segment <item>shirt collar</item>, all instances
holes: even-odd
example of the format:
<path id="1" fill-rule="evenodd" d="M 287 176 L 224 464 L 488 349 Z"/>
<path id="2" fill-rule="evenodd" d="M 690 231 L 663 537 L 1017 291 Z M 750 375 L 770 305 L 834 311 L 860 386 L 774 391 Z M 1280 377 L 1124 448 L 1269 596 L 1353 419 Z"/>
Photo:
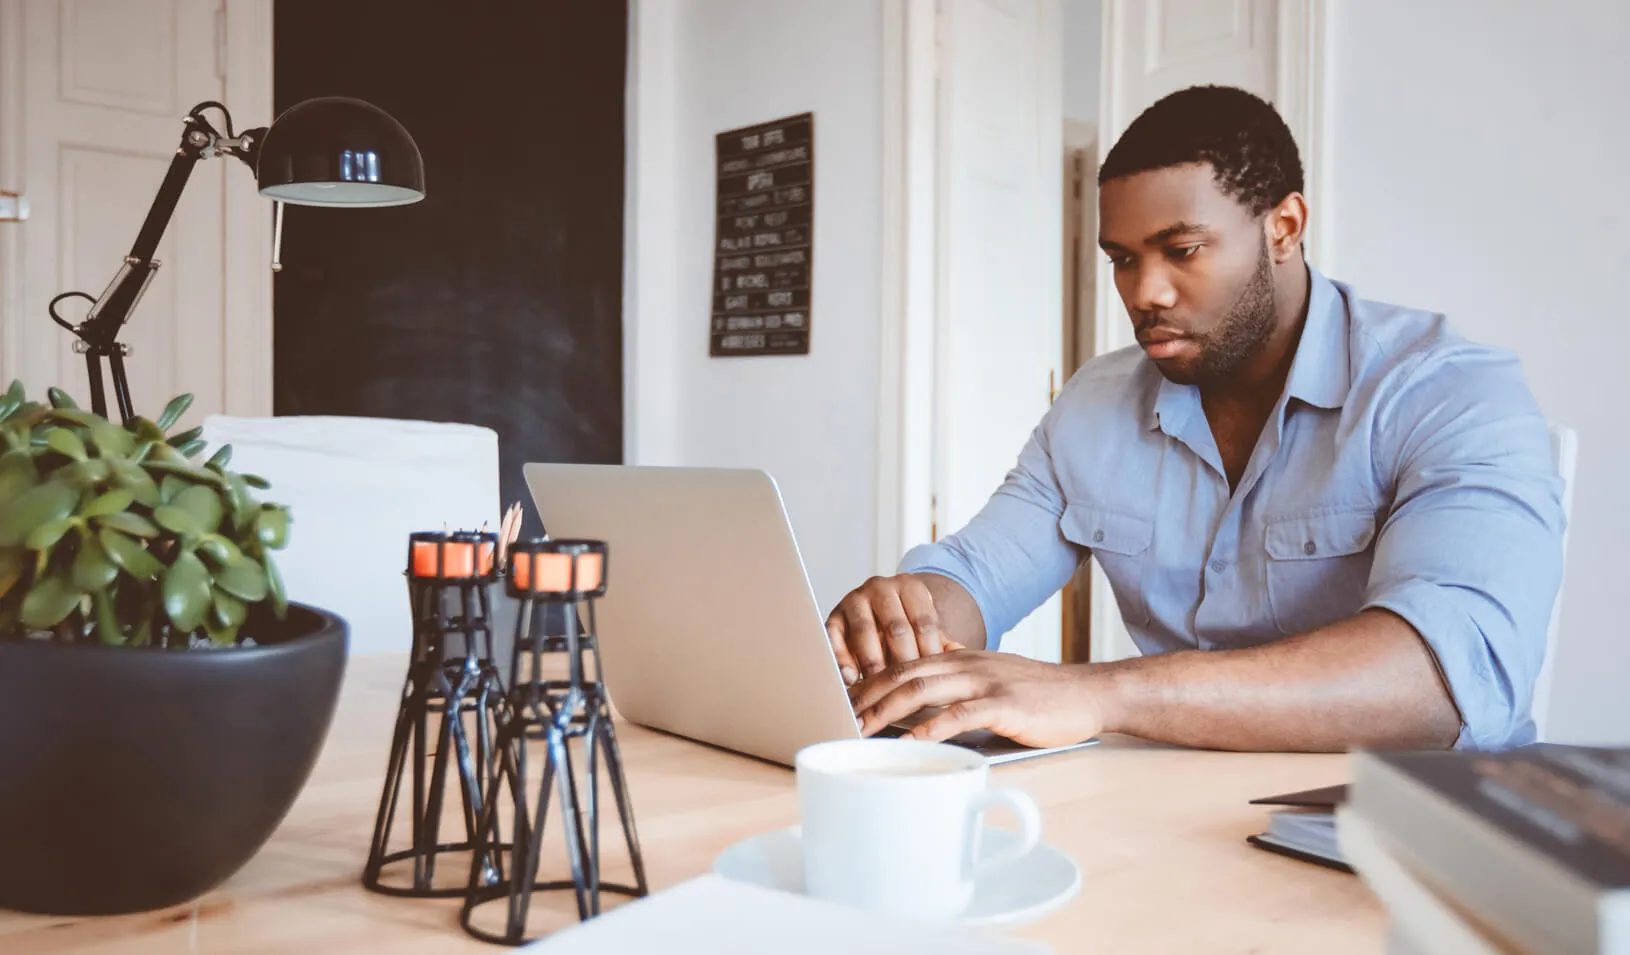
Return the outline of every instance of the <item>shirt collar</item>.
<path id="1" fill-rule="evenodd" d="M 1341 297 L 1334 285 L 1317 270 L 1309 266 L 1309 302 L 1307 315 L 1287 383 L 1286 395 L 1313 406 L 1329 410 L 1341 408 L 1351 385 L 1347 322 Z M 1197 389 L 1172 383 L 1156 371 L 1157 387 L 1148 406 L 1145 423 L 1148 430 L 1159 430 L 1164 420 L 1166 433 L 1176 433 L 1196 405 Z"/>
<path id="2" fill-rule="evenodd" d="M 1287 383 L 1287 395 L 1309 405 L 1328 410 L 1340 409 L 1351 387 L 1348 325 L 1341 297 L 1331 281 L 1309 266 L 1309 302 L 1307 316 Z"/>

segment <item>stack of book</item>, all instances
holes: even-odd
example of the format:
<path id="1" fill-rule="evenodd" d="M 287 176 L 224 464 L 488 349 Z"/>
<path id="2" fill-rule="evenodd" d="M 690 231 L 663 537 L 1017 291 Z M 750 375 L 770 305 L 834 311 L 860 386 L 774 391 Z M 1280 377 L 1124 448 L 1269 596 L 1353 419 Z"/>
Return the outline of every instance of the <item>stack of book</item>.
<path id="1" fill-rule="evenodd" d="M 1501 753 L 1357 753 L 1345 804 L 1337 810 L 1339 852 L 1378 896 L 1389 914 L 1389 954 L 1596 953 L 1630 955 L 1630 750 L 1539 744 Z"/>

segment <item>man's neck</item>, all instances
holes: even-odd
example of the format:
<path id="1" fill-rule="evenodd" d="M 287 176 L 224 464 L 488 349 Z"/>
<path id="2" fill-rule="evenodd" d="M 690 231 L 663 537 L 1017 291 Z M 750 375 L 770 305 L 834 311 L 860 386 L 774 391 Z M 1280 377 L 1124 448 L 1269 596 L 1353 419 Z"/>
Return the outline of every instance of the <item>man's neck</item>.
<path id="1" fill-rule="evenodd" d="M 1228 406 L 1247 408 L 1272 407 L 1283 391 L 1306 320 L 1310 297 L 1310 275 L 1307 265 L 1299 257 L 1286 267 L 1276 269 L 1274 289 L 1276 318 L 1272 332 L 1259 350 L 1244 362 L 1228 382 L 1200 385 L 1202 401 L 1209 407 Z"/>

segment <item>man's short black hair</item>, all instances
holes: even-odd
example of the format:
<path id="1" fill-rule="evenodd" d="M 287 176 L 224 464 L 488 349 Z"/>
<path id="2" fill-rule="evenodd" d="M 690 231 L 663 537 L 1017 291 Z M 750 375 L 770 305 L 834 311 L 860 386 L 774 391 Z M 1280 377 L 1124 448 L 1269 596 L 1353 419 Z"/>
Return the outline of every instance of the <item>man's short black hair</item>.
<path id="1" fill-rule="evenodd" d="M 1142 172 L 1198 162 L 1211 165 L 1218 188 L 1247 207 L 1254 217 L 1267 212 L 1292 192 L 1303 192 L 1303 172 L 1297 146 L 1288 127 L 1270 104 L 1243 89 L 1220 86 L 1196 86 L 1170 94 L 1147 108 L 1133 121 L 1112 148 L 1099 172 L 1099 183 Z"/>

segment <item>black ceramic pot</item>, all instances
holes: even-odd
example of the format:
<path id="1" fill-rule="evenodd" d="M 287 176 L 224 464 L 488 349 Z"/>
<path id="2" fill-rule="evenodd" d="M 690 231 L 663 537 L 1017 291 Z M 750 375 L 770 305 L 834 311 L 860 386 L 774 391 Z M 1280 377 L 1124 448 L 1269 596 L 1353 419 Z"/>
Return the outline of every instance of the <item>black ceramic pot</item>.
<path id="1" fill-rule="evenodd" d="M 0 908 L 65 915 L 129 913 L 183 903 L 215 887 L 243 866 L 274 832 L 305 783 L 322 747 L 335 708 L 345 666 L 348 627 L 341 618 L 296 603 L 282 622 L 268 616 L 244 629 L 260 646 L 219 650 L 149 650 L 32 641 L 0 643 Z"/>

